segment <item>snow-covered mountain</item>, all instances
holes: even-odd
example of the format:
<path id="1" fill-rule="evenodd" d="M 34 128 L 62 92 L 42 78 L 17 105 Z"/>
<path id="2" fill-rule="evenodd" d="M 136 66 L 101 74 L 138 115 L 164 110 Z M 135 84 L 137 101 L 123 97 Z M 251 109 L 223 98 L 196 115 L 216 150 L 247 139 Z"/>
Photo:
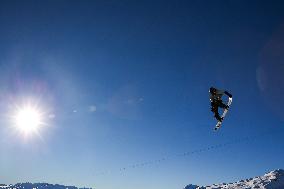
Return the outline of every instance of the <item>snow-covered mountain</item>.
<path id="1" fill-rule="evenodd" d="M 284 189 L 284 170 L 280 169 L 279 169 L 265 174 L 265 175 L 252 178 L 239 181 L 234 183 L 230 183 L 214 184 L 210 186 L 198 186 L 190 184 L 191 185 L 187 185 L 184 189 Z"/>
<path id="2" fill-rule="evenodd" d="M 67 186 L 56 184 L 40 183 L 18 183 L 14 185 L 10 184 L 11 185 L 1 184 L 0 185 L 0 189 L 92 189 L 90 188 L 78 188 L 74 186 Z"/>

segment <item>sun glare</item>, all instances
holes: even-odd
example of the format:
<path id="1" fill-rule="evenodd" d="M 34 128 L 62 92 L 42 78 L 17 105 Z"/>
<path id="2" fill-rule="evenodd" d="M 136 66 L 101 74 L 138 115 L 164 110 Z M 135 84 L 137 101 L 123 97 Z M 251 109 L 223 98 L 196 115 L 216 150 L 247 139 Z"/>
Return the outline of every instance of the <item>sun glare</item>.
<path id="1" fill-rule="evenodd" d="M 29 106 L 25 107 L 23 107 L 17 110 L 15 117 L 15 126 L 21 131 L 27 134 L 34 132 L 36 132 L 42 124 L 42 117 L 40 111 L 33 107 Z"/>

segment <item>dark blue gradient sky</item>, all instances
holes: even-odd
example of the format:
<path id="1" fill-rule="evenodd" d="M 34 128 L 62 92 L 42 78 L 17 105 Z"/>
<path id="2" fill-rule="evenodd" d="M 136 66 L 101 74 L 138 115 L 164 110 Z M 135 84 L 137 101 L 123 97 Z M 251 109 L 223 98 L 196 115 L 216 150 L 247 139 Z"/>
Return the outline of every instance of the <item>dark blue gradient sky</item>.
<path id="1" fill-rule="evenodd" d="M 280 1 L 159 1 L 63 1 L 0 1 L 0 92 L 1 98 L 0 109 L 1 113 L 0 142 L 0 174 L 2 183 L 31 182 L 45 182 L 110 189 L 143 189 L 179 189 L 190 183 L 204 185 L 221 182 L 230 182 L 244 178 L 262 174 L 269 170 L 280 168 L 284 168 L 283 114 L 284 74 L 283 58 L 284 50 L 284 4 Z M 26 100 L 33 101 L 45 111 L 47 126 L 39 132 L 37 136 L 24 138 L 11 129 L 8 118 L 11 107 Z M 234 97 L 232 107 L 219 133 L 213 132 L 215 122 L 209 108 L 208 89 L 211 85 L 230 91 Z M 183 156 L 177 155 L 232 142 L 230 144 Z"/>

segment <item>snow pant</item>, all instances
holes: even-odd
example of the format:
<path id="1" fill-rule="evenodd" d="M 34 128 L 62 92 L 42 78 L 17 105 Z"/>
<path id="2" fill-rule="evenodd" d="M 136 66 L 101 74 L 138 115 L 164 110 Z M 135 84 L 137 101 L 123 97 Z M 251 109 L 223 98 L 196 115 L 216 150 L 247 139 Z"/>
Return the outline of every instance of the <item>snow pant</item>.
<path id="1" fill-rule="evenodd" d="M 211 107 L 212 105 L 211 111 L 214 112 L 214 116 L 218 121 L 222 121 L 222 119 L 219 114 L 218 109 L 219 107 L 223 109 L 228 107 L 227 106 L 226 104 L 225 104 L 220 100 L 216 101 L 211 102 Z"/>

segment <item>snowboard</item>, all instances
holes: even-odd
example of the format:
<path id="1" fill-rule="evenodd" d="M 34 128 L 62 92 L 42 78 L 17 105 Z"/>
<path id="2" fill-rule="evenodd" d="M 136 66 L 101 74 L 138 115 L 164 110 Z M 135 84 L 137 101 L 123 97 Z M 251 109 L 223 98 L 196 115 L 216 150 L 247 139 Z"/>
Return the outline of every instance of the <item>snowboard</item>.
<path id="1" fill-rule="evenodd" d="M 221 117 L 223 118 L 226 118 L 225 117 L 228 111 L 232 102 L 232 98 L 229 98 L 228 102 L 227 103 L 227 104 L 229 107 L 228 109 L 225 109 Z M 223 121 L 222 121 L 218 121 L 214 129 L 215 130 L 217 130 L 221 127 L 222 123 L 224 121 L 224 119 L 223 120 Z"/>

